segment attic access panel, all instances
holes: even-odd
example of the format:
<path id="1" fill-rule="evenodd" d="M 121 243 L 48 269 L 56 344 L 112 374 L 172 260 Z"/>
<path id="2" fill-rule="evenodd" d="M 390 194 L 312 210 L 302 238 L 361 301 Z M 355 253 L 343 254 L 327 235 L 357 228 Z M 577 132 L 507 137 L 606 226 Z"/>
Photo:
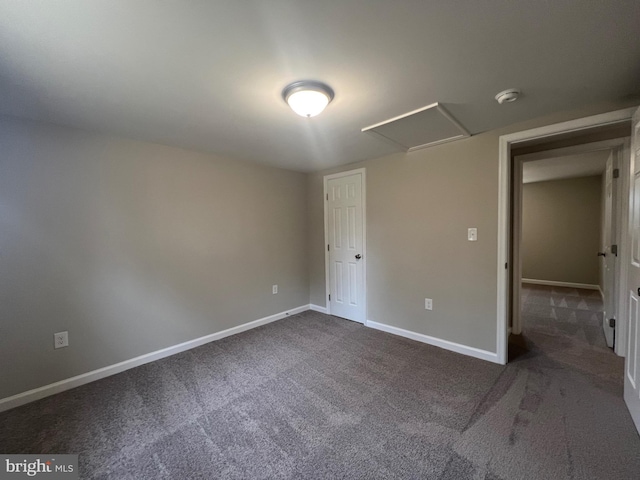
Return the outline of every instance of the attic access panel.
<path id="1" fill-rule="evenodd" d="M 419 149 L 471 136 L 469 132 L 441 105 L 437 102 L 427 106 L 362 129 L 361 131 L 372 134 L 409 152 Z"/>

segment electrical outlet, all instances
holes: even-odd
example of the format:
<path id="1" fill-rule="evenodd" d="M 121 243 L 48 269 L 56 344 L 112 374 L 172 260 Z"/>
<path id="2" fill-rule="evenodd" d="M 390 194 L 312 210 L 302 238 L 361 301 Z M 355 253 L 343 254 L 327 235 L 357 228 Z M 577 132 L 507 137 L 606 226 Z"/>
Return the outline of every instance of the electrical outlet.
<path id="1" fill-rule="evenodd" d="M 477 241 L 477 228 L 468 228 L 468 241 Z"/>
<path id="2" fill-rule="evenodd" d="M 273 285 L 272 288 L 272 294 L 274 294 L 274 295 L 278 293 L 278 285 Z"/>
<path id="3" fill-rule="evenodd" d="M 56 349 L 65 347 L 69 346 L 68 336 L 68 332 L 66 330 L 65 332 L 61 332 L 57 333 L 54 334 L 54 348 Z"/>
<path id="4" fill-rule="evenodd" d="M 433 308 L 433 303 L 432 299 L 426 298 L 425 299 L 425 309 L 428 310 L 432 310 Z"/>

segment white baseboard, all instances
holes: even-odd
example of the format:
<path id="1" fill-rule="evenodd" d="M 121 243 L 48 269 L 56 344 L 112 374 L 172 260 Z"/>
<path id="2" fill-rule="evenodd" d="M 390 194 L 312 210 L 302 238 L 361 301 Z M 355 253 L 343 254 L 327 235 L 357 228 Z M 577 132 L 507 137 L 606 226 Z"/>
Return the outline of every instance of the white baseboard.
<path id="1" fill-rule="evenodd" d="M 576 288 L 594 290 L 600 290 L 599 285 L 579 283 L 542 280 L 523 278 L 520 280 L 524 283 L 539 285 L 557 286 L 564 287 Z"/>
<path id="2" fill-rule="evenodd" d="M 5 398 L 0 399 L 0 412 L 4 411 L 89 383 L 127 370 L 148 363 L 197 347 L 207 343 L 252 329 L 310 309 L 311 305 L 304 305 L 295 308 L 208 335 L 140 356 L 112 365 L 95 370 Z"/>
<path id="3" fill-rule="evenodd" d="M 487 351 L 452 342 L 434 337 L 403 329 L 385 324 L 367 320 L 366 326 L 389 333 L 397 335 L 438 347 L 458 353 L 474 357 L 494 363 L 500 363 L 498 359 L 497 353 Z"/>
<path id="4" fill-rule="evenodd" d="M 322 313 L 327 314 L 328 311 L 326 307 L 319 306 L 314 304 L 310 304 L 309 307 L 310 310 Z"/>

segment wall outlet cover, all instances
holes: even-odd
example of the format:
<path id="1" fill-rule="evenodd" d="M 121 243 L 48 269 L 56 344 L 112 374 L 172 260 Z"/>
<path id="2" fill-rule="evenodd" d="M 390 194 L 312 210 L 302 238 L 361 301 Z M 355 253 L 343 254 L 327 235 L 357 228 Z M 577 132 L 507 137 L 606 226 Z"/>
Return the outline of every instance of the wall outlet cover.
<path id="1" fill-rule="evenodd" d="M 66 347 L 70 346 L 69 345 L 68 337 L 68 333 L 69 332 L 65 331 L 63 332 L 59 332 L 54 334 L 54 348 L 56 349 Z"/>

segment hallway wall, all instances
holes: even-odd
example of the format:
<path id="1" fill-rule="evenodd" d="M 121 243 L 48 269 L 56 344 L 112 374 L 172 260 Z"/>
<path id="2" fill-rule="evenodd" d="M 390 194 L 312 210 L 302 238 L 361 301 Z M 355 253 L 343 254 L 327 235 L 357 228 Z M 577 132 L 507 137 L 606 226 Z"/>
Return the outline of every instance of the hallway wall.
<path id="1" fill-rule="evenodd" d="M 601 238 L 601 207 L 602 175 L 523 184 L 523 206 L 521 251 L 522 263 L 522 278 L 529 279 L 555 281 L 598 285 L 600 281 L 598 252 Z"/>

